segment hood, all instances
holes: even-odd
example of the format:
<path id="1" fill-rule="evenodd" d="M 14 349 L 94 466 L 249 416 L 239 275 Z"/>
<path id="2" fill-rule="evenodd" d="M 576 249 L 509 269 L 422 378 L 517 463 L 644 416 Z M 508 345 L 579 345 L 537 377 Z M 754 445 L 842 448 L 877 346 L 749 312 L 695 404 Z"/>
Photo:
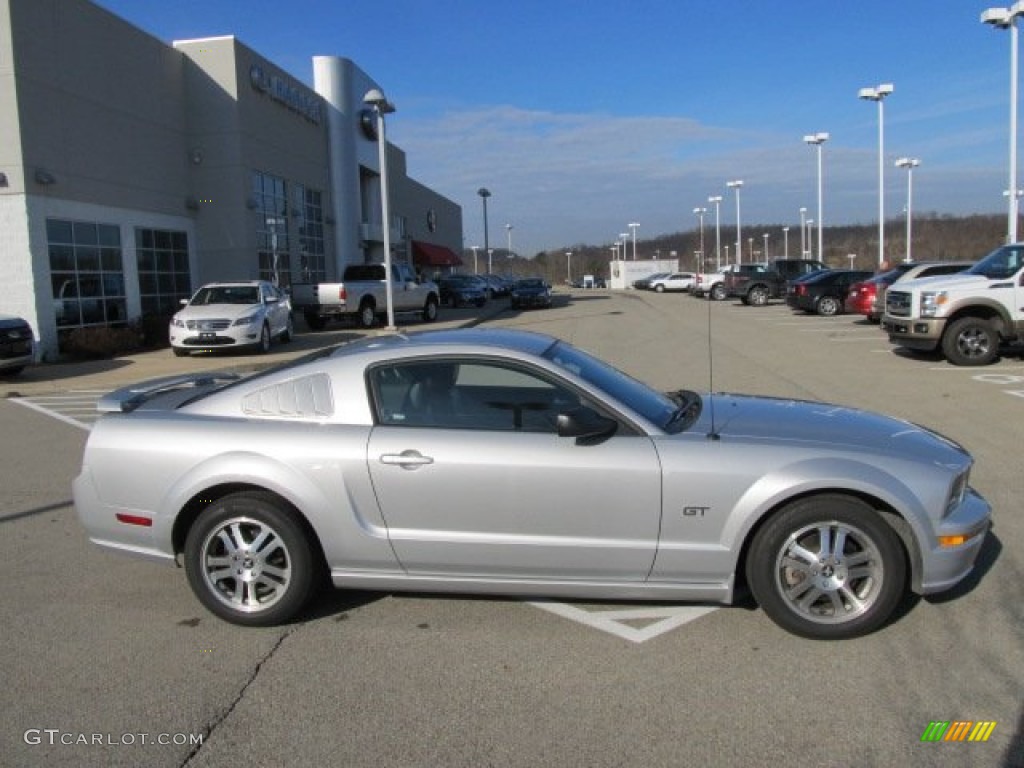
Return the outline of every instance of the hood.
<path id="1" fill-rule="evenodd" d="M 175 317 L 180 320 L 222 319 L 234 320 L 252 314 L 256 311 L 260 310 L 262 305 L 258 304 L 210 304 L 197 306 L 189 305 L 176 312 Z"/>
<path id="2" fill-rule="evenodd" d="M 868 411 L 832 404 L 788 399 L 726 394 L 712 395 L 715 429 L 723 438 L 732 438 L 820 445 L 830 450 L 865 450 L 902 455 L 926 456 L 940 464 L 961 464 L 967 456 L 966 451 L 956 443 L 927 429 L 903 420 Z M 706 396 L 699 424 L 690 430 L 698 429 L 711 430 L 712 405 Z"/>
<path id="3" fill-rule="evenodd" d="M 954 290 L 965 288 L 970 290 L 989 283 L 1006 282 L 1006 280 L 997 280 L 981 275 L 955 273 L 950 275 L 943 275 L 896 281 L 889 287 L 889 291 Z"/>

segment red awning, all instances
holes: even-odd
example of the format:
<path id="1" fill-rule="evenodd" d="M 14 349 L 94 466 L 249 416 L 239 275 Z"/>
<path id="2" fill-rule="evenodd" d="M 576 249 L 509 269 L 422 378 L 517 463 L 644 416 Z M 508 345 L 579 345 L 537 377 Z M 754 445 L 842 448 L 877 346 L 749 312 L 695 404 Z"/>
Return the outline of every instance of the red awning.
<path id="1" fill-rule="evenodd" d="M 413 261 L 416 266 L 427 267 L 460 266 L 464 263 L 459 256 L 447 247 L 418 241 L 412 241 L 413 253 Z"/>

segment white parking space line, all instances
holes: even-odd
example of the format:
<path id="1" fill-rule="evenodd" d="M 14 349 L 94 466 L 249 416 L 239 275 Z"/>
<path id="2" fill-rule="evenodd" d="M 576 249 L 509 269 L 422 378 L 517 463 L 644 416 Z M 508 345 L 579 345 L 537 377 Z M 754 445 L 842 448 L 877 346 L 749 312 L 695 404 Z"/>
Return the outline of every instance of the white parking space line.
<path id="1" fill-rule="evenodd" d="M 40 395 L 25 397 L 11 397 L 10 401 L 35 411 L 88 431 L 99 414 L 96 410 L 96 402 L 108 390 L 83 390 L 56 395 Z"/>
<path id="2" fill-rule="evenodd" d="M 532 601 L 527 604 L 562 617 L 611 634 L 634 643 L 642 643 L 718 610 L 718 606 L 650 606 L 638 608 L 606 610 L 585 610 L 569 604 L 544 601 Z"/>

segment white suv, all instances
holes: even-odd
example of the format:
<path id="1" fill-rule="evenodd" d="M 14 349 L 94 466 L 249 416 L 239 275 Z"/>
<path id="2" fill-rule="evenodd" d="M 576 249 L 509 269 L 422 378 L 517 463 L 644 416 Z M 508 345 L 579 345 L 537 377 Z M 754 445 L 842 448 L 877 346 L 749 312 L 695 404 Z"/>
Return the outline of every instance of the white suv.
<path id="1" fill-rule="evenodd" d="M 209 350 L 228 347 L 254 347 L 260 354 L 269 351 L 272 339 L 277 338 L 284 342 L 289 342 L 294 334 L 290 298 L 268 281 L 238 282 L 213 283 L 202 286 L 188 301 L 183 301 L 184 307 L 171 320 L 169 331 L 170 342 L 175 355 L 183 356 L 192 351 Z"/>

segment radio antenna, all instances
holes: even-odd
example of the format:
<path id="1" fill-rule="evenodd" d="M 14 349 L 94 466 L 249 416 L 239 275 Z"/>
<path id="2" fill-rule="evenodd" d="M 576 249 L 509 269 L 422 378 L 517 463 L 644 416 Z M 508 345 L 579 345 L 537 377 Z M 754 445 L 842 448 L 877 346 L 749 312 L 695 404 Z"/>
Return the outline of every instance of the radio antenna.
<path id="1" fill-rule="evenodd" d="M 712 291 L 708 291 L 706 300 L 708 305 L 707 314 L 707 342 L 709 373 L 709 380 L 708 391 L 710 422 L 710 430 L 706 436 L 709 440 L 719 440 L 720 436 L 717 430 L 716 422 L 714 388 L 714 368 L 712 322 L 712 314 L 711 305 L 715 302 Z"/>

